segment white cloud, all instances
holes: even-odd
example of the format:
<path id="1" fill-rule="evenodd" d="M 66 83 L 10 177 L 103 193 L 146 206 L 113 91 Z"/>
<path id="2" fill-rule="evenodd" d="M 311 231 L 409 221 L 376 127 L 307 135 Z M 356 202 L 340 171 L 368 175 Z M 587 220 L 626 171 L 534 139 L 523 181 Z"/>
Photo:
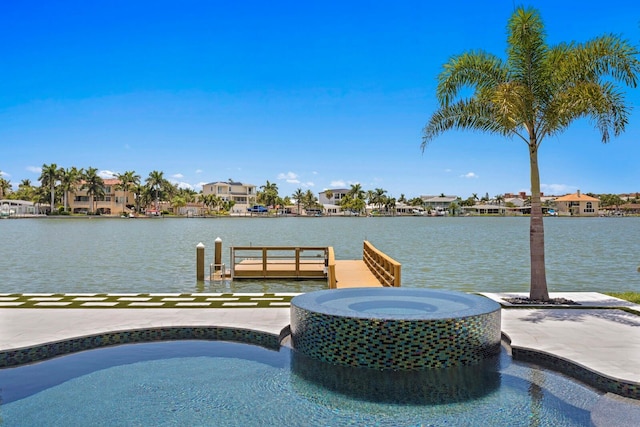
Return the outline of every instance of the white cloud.
<path id="1" fill-rule="evenodd" d="M 562 195 L 573 192 L 577 191 L 577 187 L 564 184 L 541 184 L 541 190 L 544 194 L 553 195 Z"/>
<path id="2" fill-rule="evenodd" d="M 29 166 L 25 169 L 28 171 L 34 173 L 38 173 L 38 174 L 42 172 L 42 171 L 41 167 L 31 166 Z"/>
<path id="3" fill-rule="evenodd" d="M 170 177 L 177 179 L 185 178 L 184 177 L 184 175 L 180 173 L 178 173 L 173 175 Z"/>
<path id="4" fill-rule="evenodd" d="M 277 179 L 281 180 L 285 180 L 287 183 L 292 184 L 300 184 L 301 181 L 298 179 L 298 175 L 293 172 L 288 172 L 286 173 L 282 173 L 278 174 Z"/>
<path id="5" fill-rule="evenodd" d="M 0 176 L 10 177 L 11 175 L 5 172 L 1 171 L 0 172 Z"/>
<path id="6" fill-rule="evenodd" d="M 287 180 L 288 183 L 291 180 L 297 180 L 298 176 L 298 175 L 292 172 L 288 172 L 285 174 L 286 173 L 282 173 L 278 174 L 277 178 L 281 180 Z"/>
<path id="7" fill-rule="evenodd" d="M 184 189 L 188 189 L 192 190 L 194 189 L 192 185 L 188 183 L 179 181 L 171 180 L 170 182 L 173 184 L 177 185 L 178 188 Z"/>
<path id="8" fill-rule="evenodd" d="M 345 187 L 346 185 L 345 181 L 341 180 L 330 181 L 330 188 Z"/>
<path id="9" fill-rule="evenodd" d="M 203 170 L 201 169 L 196 169 L 195 172 L 197 174 L 199 174 L 203 172 Z"/>
<path id="10" fill-rule="evenodd" d="M 98 176 L 99 176 L 104 179 L 111 179 L 116 178 L 117 172 L 115 172 L 108 170 L 102 170 L 98 172 Z"/>
<path id="11" fill-rule="evenodd" d="M 461 178 L 474 179 L 474 178 L 476 179 L 479 177 L 473 172 L 469 172 L 469 173 L 462 175 L 460 175 Z"/>

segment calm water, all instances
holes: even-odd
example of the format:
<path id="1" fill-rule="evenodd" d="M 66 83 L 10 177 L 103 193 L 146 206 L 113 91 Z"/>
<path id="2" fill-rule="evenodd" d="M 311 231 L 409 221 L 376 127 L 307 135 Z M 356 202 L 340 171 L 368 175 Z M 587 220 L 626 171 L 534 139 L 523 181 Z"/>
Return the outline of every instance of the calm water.
<path id="1" fill-rule="evenodd" d="M 423 217 L 371 218 L 290 218 L 137 219 L 79 218 L 0 220 L 0 292 L 120 292 L 285 291 L 297 292 L 324 288 L 324 283 L 213 283 L 197 284 L 195 278 L 195 247 L 200 242 L 205 243 L 207 264 L 213 260 L 214 239 L 219 236 L 223 241 L 223 262 L 229 265 L 229 246 L 268 245 L 334 246 L 337 259 L 359 259 L 362 255 L 362 242 L 366 239 L 402 264 L 402 284 L 406 287 L 425 287 L 467 291 L 529 291 L 529 219 L 508 217 L 427 218 Z M 640 218 L 546 218 L 545 222 L 547 277 L 550 291 L 640 291 L 640 241 Z"/>

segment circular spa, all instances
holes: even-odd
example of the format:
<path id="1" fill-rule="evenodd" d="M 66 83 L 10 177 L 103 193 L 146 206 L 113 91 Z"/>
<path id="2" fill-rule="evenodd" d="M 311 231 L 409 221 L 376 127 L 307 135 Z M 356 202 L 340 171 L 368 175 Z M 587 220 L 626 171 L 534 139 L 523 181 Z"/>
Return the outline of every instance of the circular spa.
<path id="1" fill-rule="evenodd" d="M 325 290 L 307 293 L 294 297 L 291 302 L 291 336 L 294 349 L 308 357 L 335 365 L 364 367 L 381 370 L 413 370 L 433 368 L 446 368 L 479 364 L 499 353 L 501 338 L 500 305 L 484 297 L 456 292 L 405 288 L 357 288 L 353 289 Z"/>

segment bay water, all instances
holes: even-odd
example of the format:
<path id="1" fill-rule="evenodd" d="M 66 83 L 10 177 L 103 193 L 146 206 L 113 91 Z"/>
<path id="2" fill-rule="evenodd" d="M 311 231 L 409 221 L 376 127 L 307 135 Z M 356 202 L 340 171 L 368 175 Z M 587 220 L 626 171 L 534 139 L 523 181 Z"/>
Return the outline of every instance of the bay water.
<path id="1" fill-rule="evenodd" d="M 402 264 L 402 286 L 480 292 L 527 292 L 529 288 L 529 217 L 385 217 L 173 218 L 135 219 L 110 218 L 64 218 L 15 219 L 0 221 L 0 293 L 23 293 L 46 292 L 64 293 L 183 292 L 301 292 L 326 288 L 326 282 L 272 281 L 196 282 L 196 245 L 201 242 L 205 245 L 206 264 L 213 262 L 214 240 L 219 236 L 223 242 L 223 262 L 229 266 L 229 246 L 334 246 L 336 259 L 361 259 L 363 241 L 368 240 L 376 247 Z M 545 218 L 546 267 L 549 291 L 640 291 L 640 218 L 551 218 Z"/>

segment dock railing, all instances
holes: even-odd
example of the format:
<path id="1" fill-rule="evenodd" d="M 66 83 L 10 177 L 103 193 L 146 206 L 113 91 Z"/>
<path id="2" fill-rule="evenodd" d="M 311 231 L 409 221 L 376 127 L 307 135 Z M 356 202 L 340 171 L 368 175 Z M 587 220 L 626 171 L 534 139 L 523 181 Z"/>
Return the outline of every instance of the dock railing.
<path id="1" fill-rule="evenodd" d="M 336 264 L 335 255 L 333 247 L 328 247 L 327 268 L 327 279 L 330 289 L 336 289 L 337 287 L 336 268 Z"/>
<path id="2" fill-rule="evenodd" d="M 363 246 L 363 260 L 371 272 L 383 286 L 390 287 L 400 287 L 401 283 L 401 264 L 391 258 L 377 249 L 369 242 L 365 240 Z"/>
<path id="3" fill-rule="evenodd" d="M 244 247 L 230 247 L 231 274 L 232 278 L 314 278 L 323 279 L 327 277 L 328 247 L 289 247 L 267 246 L 258 247 L 254 246 Z"/>

